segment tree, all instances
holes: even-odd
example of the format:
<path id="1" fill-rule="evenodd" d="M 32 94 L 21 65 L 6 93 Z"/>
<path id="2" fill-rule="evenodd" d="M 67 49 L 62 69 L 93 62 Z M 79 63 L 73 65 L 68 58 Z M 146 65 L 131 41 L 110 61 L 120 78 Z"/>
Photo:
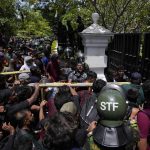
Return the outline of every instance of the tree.
<path id="1" fill-rule="evenodd" d="M 17 0 L 1 0 L 0 3 L 0 33 L 2 33 L 4 35 L 13 36 L 11 35 L 23 36 L 27 37 L 28 36 L 47 36 L 51 34 L 51 29 L 47 20 L 43 18 L 40 11 L 36 11 L 34 8 L 34 5 L 39 1 L 37 0 L 26 0 L 28 1 L 24 2 L 24 5 Z"/>
<path id="2" fill-rule="evenodd" d="M 19 3 L 19 1 L 17 6 L 18 12 L 18 14 L 19 18 L 17 22 L 18 24 L 17 36 L 24 37 L 32 37 L 32 36 L 36 37 L 40 37 L 47 36 L 51 35 L 51 29 L 48 22 L 45 18 L 44 19 L 40 10 L 36 10 L 35 7 L 35 6 L 38 2 L 38 0 L 27 0 L 23 2 L 25 3 Z"/>
<path id="3" fill-rule="evenodd" d="M 150 4 L 149 0 L 93 0 L 89 0 L 92 5 L 97 13 L 99 13 L 99 14 L 101 18 L 101 22 L 104 27 L 109 29 L 113 32 L 121 32 L 132 31 L 132 30 L 137 28 L 138 26 L 142 28 L 142 30 L 144 30 L 146 23 L 145 26 L 142 20 L 141 20 L 145 15 L 149 13 Z"/>
<path id="4" fill-rule="evenodd" d="M 46 5 L 51 8 L 49 11 L 51 14 L 51 9 L 54 13 L 56 9 L 57 9 L 60 20 L 65 24 L 66 24 L 67 20 L 71 20 L 72 24 L 74 28 L 74 30 L 77 26 L 76 20 L 78 15 L 79 15 L 83 18 L 85 25 L 85 26 L 89 26 L 92 22 L 91 19 L 91 15 L 93 12 L 97 12 L 100 16 L 100 22 L 99 24 L 112 31 L 113 32 L 129 32 L 138 31 L 138 27 L 142 31 L 148 31 L 148 26 L 150 26 L 149 20 L 150 12 L 150 1 L 148 0 L 56 0 L 48 3 L 50 4 Z"/>
<path id="5" fill-rule="evenodd" d="M 20 25 L 18 30 L 17 32 L 17 36 L 26 37 L 30 37 L 34 36 L 35 37 L 40 37 L 49 36 L 53 33 L 52 32 L 47 20 L 43 18 L 40 11 L 31 10 L 29 11 L 24 11 L 24 20 L 20 21 Z"/>
<path id="6" fill-rule="evenodd" d="M 17 27 L 16 21 L 16 17 L 15 0 L 1 0 L 0 3 L 0 33 L 7 35 L 11 35 L 15 34 Z"/>
<path id="7" fill-rule="evenodd" d="M 78 24 L 76 20 L 80 15 L 83 20 L 85 27 L 89 26 L 92 22 L 91 17 L 92 12 L 96 12 L 100 15 L 100 19 L 99 24 L 112 31 L 113 32 L 125 32 L 142 31 L 147 32 L 150 28 L 150 0 L 26 0 L 23 6 L 18 4 L 19 0 L 0 0 L 0 32 L 7 35 L 16 35 L 22 36 L 20 35 L 27 36 L 32 35 L 43 36 L 51 34 L 51 29 L 55 25 L 57 25 L 56 18 L 57 13 L 57 19 L 65 25 L 67 24 L 67 20 L 70 20 L 73 28 L 76 31 Z"/>

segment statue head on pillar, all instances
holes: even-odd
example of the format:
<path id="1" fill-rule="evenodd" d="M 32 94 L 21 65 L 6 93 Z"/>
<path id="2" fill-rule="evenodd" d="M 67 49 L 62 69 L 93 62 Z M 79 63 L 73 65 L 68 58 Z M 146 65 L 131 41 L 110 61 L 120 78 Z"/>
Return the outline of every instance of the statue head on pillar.
<path id="1" fill-rule="evenodd" d="M 99 16 L 99 14 L 97 13 L 92 13 L 92 19 L 94 24 L 98 24 Z"/>

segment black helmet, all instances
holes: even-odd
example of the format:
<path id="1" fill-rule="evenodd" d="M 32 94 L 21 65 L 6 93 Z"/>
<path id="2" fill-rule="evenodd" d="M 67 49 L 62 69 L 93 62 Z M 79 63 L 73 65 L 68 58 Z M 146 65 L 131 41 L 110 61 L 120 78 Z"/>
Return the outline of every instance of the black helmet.
<path id="1" fill-rule="evenodd" d="M 80 51 L 76 53 L 77 58 L 77 62 L 81 62 L 80 63 L 85 61 L 85 59 L 84 54 Z"/>

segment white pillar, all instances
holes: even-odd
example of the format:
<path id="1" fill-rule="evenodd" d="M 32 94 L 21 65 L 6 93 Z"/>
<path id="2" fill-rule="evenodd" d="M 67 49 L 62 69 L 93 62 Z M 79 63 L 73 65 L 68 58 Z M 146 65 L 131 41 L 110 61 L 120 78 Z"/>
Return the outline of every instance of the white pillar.
<path id="1" fill-rule="evenodd" d="M 99 17 L 98 13 L 94 13 L 93 12 L 92 17 L 94 23 L 92 25 L 81 32 L 82 42 L 84 46 L 84 53 L 86 61 L 86 62 L 89 66 L 91 71 L 92 70 L 95 71 L 97 74 L 99 79 L 107 80 L 106 79 L 104 75 L 104 68 L 107 67 L 107 57 L 105 54 L 105 50 L 108 45 L 109 40 L 112 35 L 113 37 L 113 33 L 112 33 L 108 30 L 103 27 L 98 25 L 97 22 L 99 18 Z"/>

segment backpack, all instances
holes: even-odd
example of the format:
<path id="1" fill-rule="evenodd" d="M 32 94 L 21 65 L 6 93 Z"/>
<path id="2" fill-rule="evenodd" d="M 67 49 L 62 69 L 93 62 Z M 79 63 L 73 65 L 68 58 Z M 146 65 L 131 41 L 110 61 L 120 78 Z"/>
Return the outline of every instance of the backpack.
<path id="1" fill-rule="evenodd" d="M 87 129 L 88 125 L 93 121 L 95 121 L 99 120 L 99 117 L 96 106 L 97 100 L 96 94 L 93 93 L 89 98 L 90 99 L 87 99 L 83 106 L 81 110 L 80 117 L 81 128 L 82 127 L 83 127 Z"/>

